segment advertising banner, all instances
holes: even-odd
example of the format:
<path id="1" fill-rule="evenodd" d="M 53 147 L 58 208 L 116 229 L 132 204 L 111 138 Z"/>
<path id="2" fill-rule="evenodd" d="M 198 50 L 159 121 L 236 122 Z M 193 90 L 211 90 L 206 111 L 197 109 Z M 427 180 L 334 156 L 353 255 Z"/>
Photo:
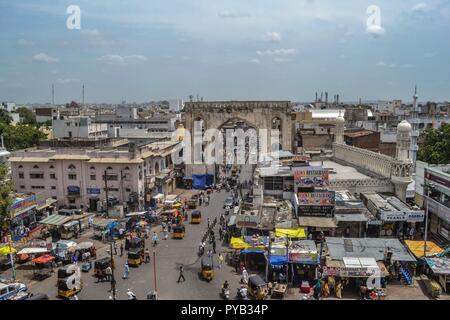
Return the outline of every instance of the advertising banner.
<path id="1" fill-rule="evenodd" d="M 294 183 L 296 183 L 298 187 L 323 187 L 328 186 L 328 171 L 320 166 L 309 166 L 305 167 L 293 168 Z"/>

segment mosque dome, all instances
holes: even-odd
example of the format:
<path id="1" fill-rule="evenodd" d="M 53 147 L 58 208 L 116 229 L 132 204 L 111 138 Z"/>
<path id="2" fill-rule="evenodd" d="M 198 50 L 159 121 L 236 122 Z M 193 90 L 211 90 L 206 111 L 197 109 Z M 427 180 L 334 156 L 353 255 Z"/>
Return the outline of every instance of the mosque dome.
<path id="1" fill-rule="evenodd" d="M 411 132 L 412 128 L 409 122 L 405 120 L 403 120 L 398 124 L 397 129 L 398 132 Z"/>

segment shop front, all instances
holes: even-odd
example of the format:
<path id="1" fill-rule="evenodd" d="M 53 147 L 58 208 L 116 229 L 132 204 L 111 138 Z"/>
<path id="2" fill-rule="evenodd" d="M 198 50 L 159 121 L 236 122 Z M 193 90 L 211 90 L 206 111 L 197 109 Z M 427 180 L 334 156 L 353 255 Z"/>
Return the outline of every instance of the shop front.
<path id="1" fill-rule="evenodd" d="M 37 227 L 36 215 L 37 201 L 36 195 L 32 195 L 25 198 L 17 198 L 15 202 L 11 206 L 9 211 L 11 216 L 10 229 L 12 236 L 13 241 L 18 241 L 27 236 Z"/>
<path id="2" fill-rule="evenodd" d="M 310 283 L 314 280 L 316 273 L 316 269 L 320 263 L 320 257 L 315 242 L 311 240 L 300 240 L 292 243 L 289 250 L 289 264 L 291 272 L 290 282 L 296 285 L 300 285 L 303 281 L 307 281 Z"/>
<path id="3" fill-rule="evenodd" d="M 380 218 L 383 224 L 381 226 L 380 233 L 379 233 L 381 237 L 409 237 L 409 232 L 411 229 L 418 230 L 418 225 L 424 221 L 424 212 L 419 210 L 401 212 L 400 211 L 386 212 L 381 213 Z"/>

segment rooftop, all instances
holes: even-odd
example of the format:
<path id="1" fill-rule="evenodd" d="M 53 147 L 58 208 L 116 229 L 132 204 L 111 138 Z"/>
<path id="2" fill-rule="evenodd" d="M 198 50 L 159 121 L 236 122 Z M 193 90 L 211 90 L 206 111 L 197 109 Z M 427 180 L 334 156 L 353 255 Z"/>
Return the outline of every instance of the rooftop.
<path id="1" fill-rule="evenodd" d="M 329 181 L 338 180 L 357 179 L 364 180 L 371 179 L 370 177 L 358 171 L 355 167 L 345 166 L 330 160 L 324 160 L 323 163 L 323 167 L 327 169 L 332 169 L 329 172 Z M 312 166 L 320 166 L 322 161 L 311 161 L 310 164 Z"/>

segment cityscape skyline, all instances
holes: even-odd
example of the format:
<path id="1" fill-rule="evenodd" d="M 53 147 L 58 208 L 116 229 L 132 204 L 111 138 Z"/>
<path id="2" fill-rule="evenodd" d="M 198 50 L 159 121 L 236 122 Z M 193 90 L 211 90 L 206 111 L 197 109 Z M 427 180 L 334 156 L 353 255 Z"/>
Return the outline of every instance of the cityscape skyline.
<path id="1" fill-rule="evenodd" d="M 176 1 L 172 3 L 136 1 L 131 9 L 118 1 L 109 1 L 108 5 L 86 1 L 76 1 L 81 10 L 81 30 L 70 30 L 66 27 L 68 1 L 42 1 L 38 5 L 29 0 L 18 3 L 0 3 L 3 18 L 0 25 L 5 32 L 0 35 L 3 45 L 0 57 L 5 62 L 0 67 L 0 96 L 2 100 L 20 103 L 40 103 L 51 102 L 51 86 L 55 83 L 55 102 L 81 101 L 81 86 L 86 85 L 86 103 L 118 103 L 122 101 L 145 101 L 184 98 L 198 94 L 206 100 L 274 100 L 313 101 L 315 91 L 328 91 L 330 95 L 339 93 L 342 101 L 403 99 L 412 102 L 412 89 L 417 82 L 419 89 L 419 101 L 448 101 L 450 63 L 442 57 L 450 55 L 450 44 L 440 35 L 450 30 L 450 3 L 440 0 L 422 2 L 409 0 L 398 3 L 379 1 L 375 4 L 380 8 L 381 27 L 377 29 L 368 28 L 365 23 L 370 16 L 366 10 L 374 3 L 353 0 L 338 4 L 331 1 L 285 1 L 262 1 L 241 3 L 237 1 L 212 3 L 205 1 Z"/>

